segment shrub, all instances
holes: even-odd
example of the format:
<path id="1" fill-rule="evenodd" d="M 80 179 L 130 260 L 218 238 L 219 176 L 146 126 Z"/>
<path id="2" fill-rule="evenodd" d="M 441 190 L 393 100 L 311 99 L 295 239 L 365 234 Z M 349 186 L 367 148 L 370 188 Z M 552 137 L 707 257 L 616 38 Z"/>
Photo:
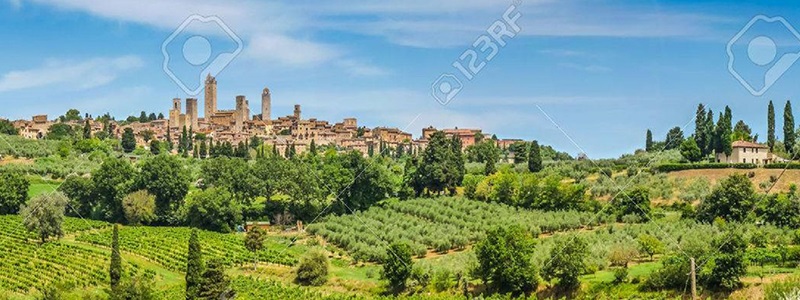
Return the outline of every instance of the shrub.
<path id="1" fill-rule="evenodd" d="M 786 280 L 776 281 L 766 285 L 764 289 L 764 300 L 771 300 L 796 299 L 800 298 L 800 276 L 789 276 Z"/>
<path id="2" fill-rule="evenodd" d="M 628 274 L 628 270 L 627 267 L 616 267 L 618 268 L 614 268 L 614 278 L 613 283 L 617 284 L 622 283 L 624 283 L 627 279 Z"/>
<path id="3" fill-rule="evenodd" d="M 327 280 L 329 266 L 328 263 L 328 259 L 326 255 L 320 251 L 311 251 L 303 257 L 296 272 L 296 277 L 295 281 L 299 284 L 304 285 L 322 286 Z"/>

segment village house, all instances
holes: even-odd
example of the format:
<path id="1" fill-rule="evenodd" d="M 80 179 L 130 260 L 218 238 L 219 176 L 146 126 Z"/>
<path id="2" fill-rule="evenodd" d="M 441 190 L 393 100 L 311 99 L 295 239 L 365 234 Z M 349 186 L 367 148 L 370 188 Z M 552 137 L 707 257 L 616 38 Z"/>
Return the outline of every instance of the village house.
<path id="1" fill-rule="evenodd" d="M 728 156 L 724 153 L 717 153 L 716 156 L 717 162 L 722 163 L 750 163 L 760 165 L 776 162 L 781 162 L 786 160 L 779 157 L 770 152 L 769 147 L 763 144 L 756 143 L 745 141 L 734 141 L 732 144 L 732 151 L 730 156 Z"/>

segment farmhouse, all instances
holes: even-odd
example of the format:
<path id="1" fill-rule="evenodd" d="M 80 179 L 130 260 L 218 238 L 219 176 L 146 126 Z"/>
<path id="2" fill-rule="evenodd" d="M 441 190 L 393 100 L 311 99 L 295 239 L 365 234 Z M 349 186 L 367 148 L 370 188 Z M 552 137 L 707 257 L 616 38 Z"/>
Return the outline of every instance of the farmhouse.
<path id="1" fill-rule="evenodd" d="M 732 152 L 730 156 L 728 156 L 724 153 L 716 153 L 717 162 L 726 163 L 751 163 L 760 165 L 779 161 L 783 161 L 785 160 L 769 152 L 769 147 L 763 144 L 756 143 L 745 141 L 734 141 L 732 144 Z"/>

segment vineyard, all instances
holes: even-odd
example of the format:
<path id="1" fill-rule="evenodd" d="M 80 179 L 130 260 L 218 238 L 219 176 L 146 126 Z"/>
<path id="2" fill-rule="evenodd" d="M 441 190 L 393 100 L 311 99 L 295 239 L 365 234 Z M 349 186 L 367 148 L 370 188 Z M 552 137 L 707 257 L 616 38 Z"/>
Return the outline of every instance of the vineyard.
<path id="1" fill-rule="evenodd" d="M 344 216 L 332 216 L 322 222 L 308 226 L 306 231 L 320 236 L 351 253 L 355 260 L 380 261 L 386 256 L 385 247 L 392 242 L 402 241 L 410 245 L 414 254 L 421 257 L 430 249 L 440 252 L 446 252 L 453 249 L 462 249 L 483 237 L 488 229 L 498 226 L 520 225 L 535 235 L 577 229 L 587 226 L 595 226 L 611 221 L 608 217 L 588 212 L 548 212 L 524 210 L 500 204 L 481 202 L 457 198 L 419 199 L 404 201 L 388 201 L 380 207 L 374 207 L 366 211 Z"/>
<path id="2" fill-rule="evenodd" d="M 81 287 L 103 285 L 108 279 L 108 266 L 110 254 L 105 251 L 66 244 L 58 241 L 52 241 L 40 246 L 37 242 L 36 236 L 26 231 L 18 215 L 0 216 L 0 290 L 4 290 L 25 293 L 34 288 L 40 288 L 54 281 L 65 285 Z M 108 223 L 71 218 L 66 218 L 64 225 L 65 235 L 96 228 L 108 227 Z M 134 264 L 126 264 L 126 270 L 134 271 L 139 268 Z"/>
<path id="3" fill-rule="evenodd" d="M 183 271 L 186 266 L 186 253 L 191 229 L 184 227 L 122 227 L 119 232 L 120 247 L 122 251 L 132 253 L 144 257 L 173 271 Z M 253 262 L 254 255 L 244 247 L 244 235 L 224 234 L 200 230 L 198 234 L 201 242 L 203 254 L 206 259 L 218 259 L 226 265 L 233 265 Z M 265 244 L 265 248 L 257 253 L 258 261 L 286 265 L 295 265 L 298 260 L 299 254 L 303 252 L 304 246 L 298 245 L 293 245 L 291 237 L 281 237 L 269 236 Z M 105 247 L 111 247 L 111 230 L 106 230 L 101 232 L 86 233 L 75 237 L 77 241 L 86 242 Z"/>

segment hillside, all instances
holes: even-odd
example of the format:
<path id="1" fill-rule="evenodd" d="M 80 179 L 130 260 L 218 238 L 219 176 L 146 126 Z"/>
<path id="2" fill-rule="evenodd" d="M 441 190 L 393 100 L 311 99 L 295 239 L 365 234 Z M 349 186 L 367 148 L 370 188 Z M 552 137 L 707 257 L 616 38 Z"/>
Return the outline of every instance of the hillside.
<path id="1" fill-rule="evenodd" d="M 767 169 L 763 168 L 749 169 L 730 169 L 704 169 L 686 170 L 667 173 L 669 178 L 692 179 L 702 177 L 708 179 L 713 187 L 720 180 L 732 174 L 748 174 L 752 172 L 755 176 L 750 178 L 756 188 L 758 188 L 759 184 L 769 182 L 771 177 L 773 176 L 779 179 L 774 187 L 770 192 L 787 192 L 791 184 L 796 184 L 800 183 L 800 170 L 794 169 L 788 169 L 784 171 L 783 169 Z"/>

